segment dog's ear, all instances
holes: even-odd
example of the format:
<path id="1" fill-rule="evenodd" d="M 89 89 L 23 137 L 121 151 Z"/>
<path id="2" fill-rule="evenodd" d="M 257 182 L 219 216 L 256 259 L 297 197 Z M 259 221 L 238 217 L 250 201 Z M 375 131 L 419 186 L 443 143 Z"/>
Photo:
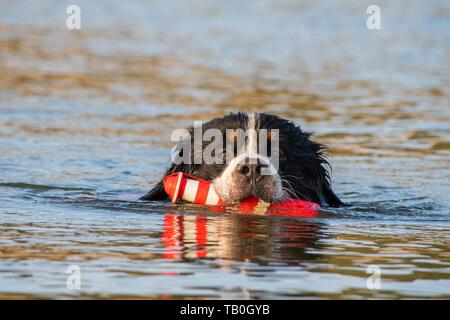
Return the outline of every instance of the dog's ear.
<path id="1" fill-rule="evenodd" d="M 176 164 L 172 163 L 163 176 L 159 182 L 146 194 L 139 199 L 143 200 L 152 201 L 157 201 L 168 200 L 169 196 L 167 194 L 164 189 L 163 181 L 165 177 L 173 173 L 178 172 L 190 173 L 190 171 L 191 171 L 189 166 L 184 164 Z"/>
<path id="2" fill-rule="evenodd" d="M 319 181 L 319 185 L 316 184 L 316 188 L 312 188 L 317 191 L 317 196 L 318 194 L 321 202 L 325 202 L 327 205 L 336 207 L 344 204 L 337 196 L 332 189 L 331 184 L 331 166 L 326 157 L 327 150 L 326 146 L 319 143 L 313 142 L 309 139 L 310 147 L 313 151 L 315 155 L 315 164 L 318 166 L 313 170 L 314 174 L 319 174 L 311 181 Z M 308 132 L 307 137 L 309 138 L 310 134 Z"/>
<path id="3" fill-rule="evenodd" d="M 159 182 L 146 194 L 140 198 L 141 200 L 154 201 L 168 200 L 170 198 L 167 194 L 164 189 L 163 181 L 165 177 L 173 173 L 178 172 L 182 172 L 191 174 L 194 166 L 186 164 L 184 161 L 178 164 L 177 164 L 172 161 L 169 167 Z M 180 140 L 177 145 L 173 152 L 178 152 L 179 157 L 183 158 L 183 155 L 186 150 L 189 152 L 187 156 L 191 164 L 193 161 L 193 151 L 190 149 L 193 145 L 193 128 L 189 128 L 188 131 L 184 130 L 182 132 L 183 135 L 185 135 L 185 139 Z"/>
<path id="4" fill-rule="evenodd" d="M 325 199 L 325 200 L 329 206 L 337 207 L 338 206 L 344 205 L 344 204 L 337 196 L 332 189 L 330 183 L 327 181 L 325 181 L 322 186 L 322 194 Z"/>
<path id="5" fill-rule="evenodd" d="M 152 201 L 156 201 L 167 200 L 168 196 L 164 189 L 163 183 L 161 178 L 161 181 L 156 184 L 149 192 L 140 198 L 142 200 Z"/>

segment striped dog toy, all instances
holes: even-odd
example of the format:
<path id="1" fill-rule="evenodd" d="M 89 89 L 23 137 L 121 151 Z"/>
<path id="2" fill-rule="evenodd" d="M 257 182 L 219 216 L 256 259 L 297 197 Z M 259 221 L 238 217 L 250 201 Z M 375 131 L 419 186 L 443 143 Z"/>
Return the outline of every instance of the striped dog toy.
<path id="1" fill-rule="evenodd" d="M 177 172 L 165 177 L 163 181 L 165 191 L 171 198 L 173 203 L 175 203 L 179 200 L 184 200 L 192 203 L 204 205 L 213 205 L 222 204 L 222 200 L 218 196 L 210 182 L 203 180 L 182 172 Z"/>
<path id="2" fill-rule="evenodd" d="M 180 172 L 177 172 L 165 177 L 163 181 L 165 191 L 170 197 L 175 204 L 178 200 L 184 200 L 193 203 L 203 205 L 221 205 L 223 202 L 216 193 L 212 184 L 208 181 L 203 180 L 188 174 Z M 242 213 L 261 213 L 273 215 L 293 216 L 312 217 L 316 217 L 320 205 L 312 202 L 290 198 L 278 203 L 272 204 L 267 203 L 255 197 L 251 197 L 241 201 L 240 208 Z"/>

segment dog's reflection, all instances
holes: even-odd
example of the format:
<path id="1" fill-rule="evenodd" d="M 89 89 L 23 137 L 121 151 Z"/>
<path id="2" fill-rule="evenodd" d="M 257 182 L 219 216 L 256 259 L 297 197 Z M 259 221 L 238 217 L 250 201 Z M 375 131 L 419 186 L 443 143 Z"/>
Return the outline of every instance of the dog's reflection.
<path id="1" fill-rule="evenodd" d="M 307 252 L 315 248 L 320 234 L 320 224 L 303 220 L 245 215 L 221 215 L 216 216 L 194 215 L 185 215 L 173 213 L 164 215 L 164 226 L 162 234 L 162 242 L 164 246 L 163 257 L 167 259 L 190 259 L 217 258 L 244 261 L 283 261 L 289 263 L 297 263 L 312 259 L 312 255 Z"/>

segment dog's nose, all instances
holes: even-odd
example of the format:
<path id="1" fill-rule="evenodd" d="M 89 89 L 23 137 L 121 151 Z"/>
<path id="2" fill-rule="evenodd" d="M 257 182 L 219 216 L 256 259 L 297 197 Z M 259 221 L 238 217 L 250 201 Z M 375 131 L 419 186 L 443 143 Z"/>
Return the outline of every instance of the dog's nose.
<path id="1" fill-rule="evenodd" d="M 259 176 L 261 176 L 261 170 L 263 167 L 267 167 L 267 165 L 261 163 L 258 158 L 258 160 L 254 163 L 246 163 L 238 165 L 236 169 L 238 174 L 245 177 L 250 180 L 251 179 L 256 181 Z M 245 161 L 248 162 L 250 161 Z"/>

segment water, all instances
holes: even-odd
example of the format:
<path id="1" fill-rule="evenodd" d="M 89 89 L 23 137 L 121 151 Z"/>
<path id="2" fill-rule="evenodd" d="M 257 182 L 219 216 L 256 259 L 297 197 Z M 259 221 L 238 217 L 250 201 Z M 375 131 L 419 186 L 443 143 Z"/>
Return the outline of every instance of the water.
<path id="1" fill-rule="evenodd" d="M 129 0 L 126 5 L 119 1 L 77 1 L 82 11 L 82 31 L 65 30 L 66 1 L 17 1 L 0 3 L 0 298 L 115 298 L 134 297 L 157 298 L 446 298 L 450 297 L 449 209 L 450 165 L 450 3 L 443 1 L 381 1 L 382 31 L 368 31 L 365 25 L 367 3 L 296 1 L 217 1 L 143 2 Z M 326 209 L 315 219 L 244 215 L 235 210 L 219 214 L 202 207 L 136 201 L 161 176 L 172 146 L 169 137 L 174 129 L 240 109 L 270 112 L 295 120 L 306 129 L 316 132 L 315 138 L 330 147 L 334 189 L 350 207 Z M 70 264 L 81 268 L 81 290 L 69 290 L 66 284 Z M 381 271 L 381 289 L 367 289 L 368 267 L 375 264 Z"/>

